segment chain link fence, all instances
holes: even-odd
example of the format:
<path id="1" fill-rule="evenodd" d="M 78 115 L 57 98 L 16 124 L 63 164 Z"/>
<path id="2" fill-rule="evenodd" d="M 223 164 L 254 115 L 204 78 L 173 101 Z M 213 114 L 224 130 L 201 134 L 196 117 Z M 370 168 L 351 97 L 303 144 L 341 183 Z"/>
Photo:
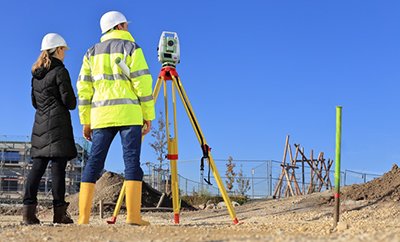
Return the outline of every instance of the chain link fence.
<path id="1" fill-rule="evenodd" d="M 0 135 L 0 195 L 5 195 L 10 196 L 14 194 L 21 197 L 27 174 L 30 169 L 32 162 L 30 155 L 30 136 L 16 136 Z M 241 174 L 240 181 L 237 175 L 231 190 L 227 190 L 228 194 L 233 195 L 243 194 L 251 198 L 262 198 L 271 197 L 282 173 L 282 166 L 280 161 L 270 160 L 238 160 L 232 159 L 236 175 Z M 220 195 L 220 190 L 217 185 L 215 178 L 206 160 L 204 170 L 196 169 L 200 162 L 195 160 L 178 161 L 178 175 L 180 194 L 185 195 L 203 194 L 212 195 Z M 88 158 L 88 153 L 90 149 L 90 143 L 82 138 L 75 138 L 78 151 L 78 157 L 69 162 L 66 171 L 66 179 L 67 183 L 66 192 L 69 194 L 73 194 L 79 191 L 79 186 L 81 178 L 81 172 Z M 169 162 L 167 161 L 162 164 L 147 162 L 142 165 L 145 174 L 144 181 L 148 183 L 154 188 L 162 192 L 170 193 L 171 189 L 171 182 Z M 302 192 L 306 191 L 311 188 L 314 191 L 330 189 L 329 187 L 321 183 L 311 184 L 313 174 L 308 164 L 304 162 L 304 167 L 301 163 L 294 168 L 297 184 Z M 364 183 L 382 175 L 349 170 L 344 170 L 341 174 L 341 186 L 349 185 L 357 183 Z M 42 179 L 39 189 L 40 195 L 47 197 L 51 195 L 51 172 L 47 170 Z M 228 178 L 226 172 L 228 159 L 215 159 L 215 164 L 224 187 L 227 188 L 227 182 Z M 331 182 L 334 180 L 334 175 L 333 166 L 329 174 Z M 240 184 L 245 184 L 245 186 L 240 186 Z"/>
<path id="2" fill-rule="evenodd" d="M 244 177 L 240 178 L 249 182 L 249 188 L 245 191 L 245 195 L 254 199 L 272 197 L 276 186 L 282 172 L 281 162 L 272 160 L 233 160 L 234 168 L 237 174 L 241 169 Z M 179 188 L 182 195 L 191 195 L 200 194 L 215 195 L 220 196 L 220 191 L 212 172 L 210 172 L 210 185 L 204 180 L 208 180 L 208 170 L 204 170 L 203 176 L 199 170 L 200 175 L 198 180 L 189 178 L 186 170 L 180 169 L 179 182 Z M 319 181 L 312 184 L 310 182 L 312 174 L 308 165 L 304 166 L 304 177 L 300 165 L 296 170 L 296 179 L 301 191 L 306 191 L 311 188 L 314 191 L 323 191 L 329 189 L 328 185 Z M 381 174 L 375 174 L 363 172 L 359 172 L 350 170 L 341 171 L 341 186 L 356 184 L 365 183 L 381 176 Z M 227 188 L 226 183 L 227 178 L 225 175 L 227 159 L 216 159 L 215 162 L 225 189 Z M 234 182 L 232 190 L 227 190 L 228 194 L 235 195 L 242 193 L 244 191 L 239 191 L 237 181 Z M 330 169 L 329 173 L 331 184 L 334 187 L 334 171 Z M 194 161 L 184 161 L 181 163 L 189 162 L 193 163 Z M 321 177 L 326 174 L 320 173 Z"/>

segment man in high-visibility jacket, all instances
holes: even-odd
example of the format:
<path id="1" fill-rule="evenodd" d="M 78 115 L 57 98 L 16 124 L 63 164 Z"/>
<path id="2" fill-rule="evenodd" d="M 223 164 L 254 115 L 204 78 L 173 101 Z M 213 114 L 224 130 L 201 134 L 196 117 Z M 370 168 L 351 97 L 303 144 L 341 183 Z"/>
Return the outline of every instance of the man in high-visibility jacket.
<path id="1" fill-rule="evenodd" d="M 141 136 L 148 133 L 151 127 L 151 120 L 155 119 L 154 102 L 152 95 L 152 79 L 145 59 L 142 50 L 128 31 L 128 22 L 122 13 L 115 11 L 105 13 L 101 18 L 100 23 L 102 33 L 101 42 L 88 49 L 84 57 L 77 84 L 78 94 L 78 104 L 80 121 L 83 126 L 83 136 L 92 143 L 90 155 L 83 172 L 79 197 L 79 215 L 78 224 L 88 224 L 94 192 L 95 183 L 104 167 L 105 159 L 112 141 L 116 134 L 120 132 L 125 168 L 127 218 L 127 224 L 148 225 L 147 221 L 142 220 L 140 214 L 143 172 L 140 166 Z M 115 58 L 121 58 L 130 69 L 130 76 L 126 77 L 115 62 Z"/>

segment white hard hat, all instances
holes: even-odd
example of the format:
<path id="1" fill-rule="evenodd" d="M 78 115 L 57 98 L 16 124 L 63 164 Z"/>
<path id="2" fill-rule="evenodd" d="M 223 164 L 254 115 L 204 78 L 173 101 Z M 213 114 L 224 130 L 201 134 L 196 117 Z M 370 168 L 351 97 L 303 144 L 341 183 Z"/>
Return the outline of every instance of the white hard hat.
<path id="1" fill-rule="evenodd" d="M 48 50 L 58 47 L 63 46 L 67 48 L 68 48 L 68 46 L 66 42 L 63 37 L 62 38 L 59 34 L 53 33 L 48 33 L 43 37 L 41 47 L 41 51 Z"/>
<path id="2" fill-rule="evenodd" d="M 121 13 L 117 11 L 109 11 L 102 16 L 100 20 L 100 25 L 102 33 L 103 34 L 117 25 L 121 23 L 128 22 L 125 16 Z"/>

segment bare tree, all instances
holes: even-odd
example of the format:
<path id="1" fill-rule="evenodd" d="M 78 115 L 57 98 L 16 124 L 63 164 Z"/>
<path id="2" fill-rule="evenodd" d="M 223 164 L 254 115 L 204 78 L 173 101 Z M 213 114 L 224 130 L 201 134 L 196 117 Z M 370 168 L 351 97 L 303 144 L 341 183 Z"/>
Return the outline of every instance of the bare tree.
<path id="1" fill-rule="evenodd" d="M 157 161 L 159 162 L 158 167 L 157 165 L 153 166 L 154 171 L 157 171 L 156 178 L 157 176 L 157 184 L 154 184 L 156 189 L 163 190 L 165 186 L 162 186 L 162 176 L 166 174 L 165 192 L 168 192 L 169 169 L 163 171 L 163 163 L 166 159 L 166 156 L 168 151 L 167 146 L 166 125 L 164 118 L 163 112 L 160 112 L 157 121 L 157 125 L 152 126 L 151 131 L 151 135 L 155 140 L 149 144 L 153 149 L 157 157 Z M 150 168 L 150 164 L 149 165 Z"/>
<path id="2" fill-rule="evenodd" d="M 159 162 L 160 168 L 162 167 L 163 163 L 166 159 L 167 149 L 167 142 L 166 131 L 165 126 L 166 126 L 163 114 L 164 113 L 160 112 L 159 117 L 157 121 L 157 126 L 152 126 L 151 131 L 151 135 L 154 139 L 154 142 L 149 144 L 154 150 L 155 154 L 157 155 L 157 159 Z"/>
<path id="3" fill-rule="evenodd" d="M 236 182 L 238 187 L 237 191 L 239 195 L 245 196 L 245 194 L 249 191 L 251 187 L 250 186 L 250 180 L 246 177 L 243 174 L 242 166 L 241 164 L 240 169 L 237 175 Z"/>
<path id="4" fill-rule="evenodd" d="M 235 181 L 236 174 L 234 170 L 235 166 L 237 166 L 233 163 L 233 159 L 230 155 L 228 158 L 228 162 L 226 164 L 226 173 L 225 171 L 226 178 L 225 182 L 227 187 L 228 192 L 231 192 L 233 188 L 233 185 Z"/>

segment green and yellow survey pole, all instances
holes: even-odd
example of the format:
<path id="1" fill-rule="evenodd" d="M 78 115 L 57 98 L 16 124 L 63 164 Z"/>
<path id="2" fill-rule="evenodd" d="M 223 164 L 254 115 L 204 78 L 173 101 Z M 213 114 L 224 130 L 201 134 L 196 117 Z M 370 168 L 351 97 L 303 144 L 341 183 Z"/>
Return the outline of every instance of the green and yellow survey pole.
<path id="1" fill-rule="evenodd" d="M 340 205 L 340 177 L 341 173 L 340 169 L 341 155 L 341 141 L 342 119 L 342 107 L 337 105 L 336 110 L 336 139 L 335 160 L 335 191 L 334 195 L 335 201 L 334 222 L 334 227 L 336 227 L 339 221 Z"/>

